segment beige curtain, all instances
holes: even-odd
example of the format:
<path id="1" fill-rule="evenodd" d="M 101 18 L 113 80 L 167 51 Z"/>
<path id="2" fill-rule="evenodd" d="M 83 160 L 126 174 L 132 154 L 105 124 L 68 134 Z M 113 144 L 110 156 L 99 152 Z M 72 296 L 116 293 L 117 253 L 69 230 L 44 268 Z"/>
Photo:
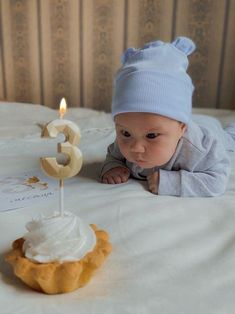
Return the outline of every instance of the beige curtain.
<path id="1" fill-rule="evenodd" d="M 54 108 L 58 107 L 59 101 L 62 97 L 66 97 L 70 106 L 94 108 L 100 110 L 110 111 L 112 92 L 112 79 L 115 72 L 120 65 L 120 55 L 126 47 L 140 47 L 146 42 L 158 39 L 169 41 L 179 35 L 189 36 L 194 40 L 198 48 L 191 58 L 190 73 L 196 87 L 193 106 L 230 109 L 235 109 L 235 64 L 234 60 L 235 48 L 235 0 L 0 0 L 0 99 L 41 104 Z"/>

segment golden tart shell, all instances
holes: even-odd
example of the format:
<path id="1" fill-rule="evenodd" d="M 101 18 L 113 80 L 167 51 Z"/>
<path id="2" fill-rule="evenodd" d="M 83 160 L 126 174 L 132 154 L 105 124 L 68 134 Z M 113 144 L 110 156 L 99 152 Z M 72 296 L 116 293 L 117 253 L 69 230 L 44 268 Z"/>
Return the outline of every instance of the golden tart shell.
<path id="1" fill-rule="evenodd" d="M 48 294 L 56 294 L 70 292 L 75 290 L 87 284 L 94 273 L 102 264 L 113 248 L 109 242 L 109 237 L 107 232 L 103 230 L 98 230 L 95 225 L 91 225 L 96 235 L 97 240 L 96 245 L 93 250 L 85 255 L 81 260 L 73 262 L 65 262 L 61 263 L 57 262 L 45 263 L 37 263 L 32 261 L 25 257 L 22 248 L 25 239 L 21 238 L 17 239 L 13 242 L 12 249 L 6 256 L 6 261 L 12 265 L 16 276 L 20 278 L 23 282 L 33 289 Z"/>

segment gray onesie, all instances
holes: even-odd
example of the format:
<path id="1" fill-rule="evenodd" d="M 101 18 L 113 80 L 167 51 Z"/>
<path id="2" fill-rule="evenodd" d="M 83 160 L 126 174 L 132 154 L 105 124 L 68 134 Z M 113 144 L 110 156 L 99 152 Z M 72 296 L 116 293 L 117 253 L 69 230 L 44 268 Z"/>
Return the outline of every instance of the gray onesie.
<path id="1" fill-rule="evenodd" d="M 148 175 L 157 170 L 159 171 L 159 182 L 158 195 L 169 195 L 187 197 L 195 197 L 218 196 L 225 192 L 231 170 L 230 163 L 230 158 L 227 151 L 235 151 L 235 143 L 232 138 L 227 132 L 223 130 L 218 120 L 210 117 L 195 115 L 194 120 L 189 122 L 187 129 L 177 146 L 175 153 L 167 163 L 159 167 L 155 167 L 151 169 L 143 169 L 133 163 L 126 160 L 121 153 L 116 141 L 108 147 L 106 159 L 101 170 L 101 178 L 106 171 L 115 167 L 120 166 L 128 168 L 134 178 L 145 180 Z"/>

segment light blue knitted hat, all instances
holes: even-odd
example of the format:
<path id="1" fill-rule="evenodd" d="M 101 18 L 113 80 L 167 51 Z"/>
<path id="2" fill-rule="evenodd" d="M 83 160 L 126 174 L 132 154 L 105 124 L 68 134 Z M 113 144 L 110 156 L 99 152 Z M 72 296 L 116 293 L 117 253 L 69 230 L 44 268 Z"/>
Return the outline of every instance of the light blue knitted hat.
<path id="1" fill-rule="evenodd" d="M 191 54 L 195 49 L 195 44 L 191 39 L 184 37 L 178 37 L 171 43 L 165 43 L 161 41 L 152 42 L 147 44 L 141 49 L 128 48 L 124 53 L 122 57 L 122 63 L 123 65 L 117 73 L 114 82 L 114 90 L 112 104 L 112 113 L 113 119 L 117 114 L 129 112 L 142 112 L 155 113 L 161 115 L 186 123 L 190 120 L 192 108 L 192 95 L 194 88 L 190 77 L 186 72 L 188 65 L 188 60 L 187 56 Z"/>

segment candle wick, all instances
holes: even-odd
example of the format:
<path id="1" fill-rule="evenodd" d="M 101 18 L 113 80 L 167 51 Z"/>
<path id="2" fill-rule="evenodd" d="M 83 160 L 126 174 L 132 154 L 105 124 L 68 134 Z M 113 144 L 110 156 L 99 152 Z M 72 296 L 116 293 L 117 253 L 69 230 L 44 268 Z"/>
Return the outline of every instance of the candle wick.
<path id="1" fill-rule="evenodd" d="M 64 215 L 64 183 L 63 179 L 60 179 L 59 182 L 60 198 L 60 216 L 63 217 Z"/>

